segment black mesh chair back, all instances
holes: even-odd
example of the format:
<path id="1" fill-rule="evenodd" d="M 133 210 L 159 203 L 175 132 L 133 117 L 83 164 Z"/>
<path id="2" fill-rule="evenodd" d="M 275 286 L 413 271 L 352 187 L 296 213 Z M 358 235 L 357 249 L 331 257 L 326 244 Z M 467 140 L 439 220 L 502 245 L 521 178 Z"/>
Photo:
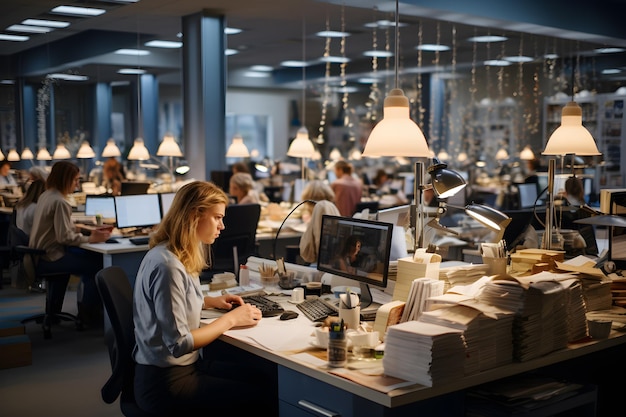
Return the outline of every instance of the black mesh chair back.
<path id="1" fill-rule="evenodd" d="M 112 374 L 101 389 L 101 396 L 106 403 L 111 404 L 120 398 L 120 408 L 124 416 L 129 417 L 155 416 L 144 411 L 135 403 L 133 384 L 135 363 L 132 357 L 132 353 L 135 343 L 133 319 L 133 290 L 126 274 L 123 269 L 117 266 L 112 266 L 100 270 L 96 276 L 96 285 L 101 296 L 105 311 L 112 328 L 104 334 L 111 362 Z"/>

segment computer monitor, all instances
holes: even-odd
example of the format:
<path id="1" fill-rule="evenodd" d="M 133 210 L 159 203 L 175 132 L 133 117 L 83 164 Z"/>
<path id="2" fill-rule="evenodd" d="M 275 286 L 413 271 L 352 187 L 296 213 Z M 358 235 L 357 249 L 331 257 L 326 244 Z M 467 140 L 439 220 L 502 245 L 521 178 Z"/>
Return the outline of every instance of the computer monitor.
<path id="1" fill-rule="evenodd" d="M 117 227 L 121 229 L 124 228 L 136 228 L 153 226 L 161 222 L 161 211 L 158 194 L 141 194 L 139 195 L 115 196 L 115 206 L 117 217 Z"/>
<path id="2" fill-rule="evenodd" d="M 384 209 L 382 209 L 377 212 L 377 216 L 376 220 L 382 222 L 386 223 L 390 223 L 394 225 L 405 227 L 410 225 L 410 205 L 403 205 Z"/>
<path id="3" fill-rule="evenodd" d="M 131 195 L 146 194 L 151 184 L 150 182 L 123 181 L 121 183 L 121 195 Z"/>
<path id="4" fill-rule="evenodd" d="M 617 269 L 622 271 L 626 269 L 626 227 L 614 226 L 609 226 L 608 260 L 613 261 Z M 617 191 L 611 193 L 610 200 L 610 214 L 622 216 L 626 217 L 626 191 Z"/>
<path id="5" fill-rule="evenodd" d="M 525 208 L 527 209 L 513 210 L 509 210 L 501 211 L 511 219 L 510 223 L 505 228 L 502 238 L 506 244 L 506 249 L 510 251 L 517 247 L 524 239 L 526 230 L 533 220 L 535 211 L 531 208 Z M 535 184 L 531 184 L 530 185 L 535 186 Z"/>
<path id="6" fill-rule="evenodd" d="M 116 214 L 114 198 L 113 196 L 105 196 L 87 195 L 85 202 L 85 216 L 93 216 L 100 215 L 104 218 L 109 219 L 116 219 Z"/>
<path id="7" fill-rule="evenodd" d="M 363 219 L 324 215 L 322 218 L 320 240 L 316 269 L 356 281 L 361 290 L 361 299 L 362 309 L 370 305 L 372 301 L 372 297 L 369 285 L 373 285 L 384 288 L 387 286 L 393 225 L 389 223 Z M 355 242 L 359 242 L 360 246 L 352 255 L 349 253 Z"/>
<path id="8" fill-rule="evenodd" d="M 161 217 L 164 218 L 170 207 L 176 194 L 177 193 L 172 192 L 172 193 L 159 193 L 161 212 Z"/>
<path id="9" fill-rule="evenodd" d="M 530 208 L 534 207 L 536 203 L 538 198 L 537 185 L 533 183 L 521 183 L 517 184 L 519 200 L 519 206 L 521 209 Z"/>

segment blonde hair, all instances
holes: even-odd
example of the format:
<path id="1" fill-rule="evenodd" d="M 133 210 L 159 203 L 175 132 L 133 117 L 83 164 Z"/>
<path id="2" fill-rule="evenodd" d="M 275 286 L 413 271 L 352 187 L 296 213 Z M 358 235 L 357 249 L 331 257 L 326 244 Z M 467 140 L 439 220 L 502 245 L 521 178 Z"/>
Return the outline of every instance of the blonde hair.
<path id="1" fill-rule="evenodd" d="M 176 194 L 169 210 L 150 239 L 150 248 L 167 241 L 167 248 L 181 261 L 188 273 L 197 276 L 201 271 L 209 266 L 207 259 L 210 252 L 208 245 L 201 244 L 197 234 L 197 228 L 199 221 L 204 214 L 220 204 L 228 205 L 228 197 L 224 191 L 211 182 L 201 181 L 195 181 L 181 187 Z"/>
<path id="2" fill-rule="evenodd" d="M 328 184 L 321 180 L 312 180 L 307 184 L 302 192 L 301 197 L 302 200 L 312 200 L 317 201 L 326 200 L 334 203 L 335 194 L 331 187 Z"/>

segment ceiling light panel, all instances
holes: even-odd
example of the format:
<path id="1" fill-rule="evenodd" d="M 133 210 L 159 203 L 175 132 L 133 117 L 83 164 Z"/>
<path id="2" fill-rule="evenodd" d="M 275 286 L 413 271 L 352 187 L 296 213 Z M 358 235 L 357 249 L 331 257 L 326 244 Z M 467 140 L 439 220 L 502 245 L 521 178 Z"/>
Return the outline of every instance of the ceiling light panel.
<path id="1" fill-rule="evenodd" d="M 17 25 L 12 25 L 7 28 L 8 31 L 16 32 L 31 33 L 47 33 L 52 31 L 54 29 L 47 27 L 39 26 L 21 25 L 15 24 Z"/>
<path id="2" fill-rule="evenodd" d="M 21 23 L 24 25 L 37 26 L 53 28 L 64 28 L 70 26 L 69 22 L 55 20 L 33 19 L 26 19 Z"/>
<path id="3" fill-rule="evenodd" d="M 78 16 L 89 17 L 98 16 L 107 12 L 103 9 L 83 7 L 71 6 L 59 6 L 54 8 L 49 12 L 56 14 L 61 14 L 65 15 Z"/>

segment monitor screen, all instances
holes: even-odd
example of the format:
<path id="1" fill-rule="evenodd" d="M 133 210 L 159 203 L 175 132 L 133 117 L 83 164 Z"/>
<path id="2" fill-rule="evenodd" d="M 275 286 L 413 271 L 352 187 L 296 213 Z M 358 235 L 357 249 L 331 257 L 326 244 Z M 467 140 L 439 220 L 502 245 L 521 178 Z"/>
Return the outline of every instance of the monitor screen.
<path id="1" fill-rule="evenodd" d="M 317 262 L 317 270 L 351 279 L 357 281 L 361 288 L 361 301 L 371 302 L 371 294 L 368 283 L 383 288 L 387 286 L 393 225 L 389 223 L 363 219 L 324 215 L 322 219 L 320 241 Z"/>
<path id="2" fill-rule="evenodd" d="M 618 270 L 626 270 L 626 227 L 614 226 L 609 226 L 609 246 L 608 259 L 614 262 Z M 626 217 L 626 192 L 620 192 L 611 192 L 610 203 L 610 214 L 622 216 Z"/>
<path id="3" fill-rule="evenodd" d="M 147 193 L 151 183 L 147 182 L 123 181 L 122 180 L 121 187 L 121 195 L 132 195 L 143 194 Z"/>
<path id="4" fill-rule="evenodd" d="M 115 196 L 115 205 L 117 217 L 117 228 L 145 227 L 153 226 L 161 222 L 161 212 L 158 194 L 141 194 L 139 195 Z"/>
<path id="5" fill-rule="evenodd" d="M 116 214 L 114 198 L 113 196 L 101 196 L 87 195 L 85 202 L 85 216 L 93 216 L 100 215 L 104 218 L 116 219 Z"/>
<path id="6" fill-rule="evenodd" d="M 163 193 L 159 194 L 160 199 L 161 213 L 161 217 L 164 218 L 169 209 L 176 194 L 176 193 L 171 192 L 173 193 Z"/>
<path id="7" fill-rule="evenodd" d="M 522 183 L 517 185 L 519 197 L 519 207 L 523 209 L 524 208 L 531 208 L 535 206 L 538 196 L 537 185 L 533 183 Z"/>

